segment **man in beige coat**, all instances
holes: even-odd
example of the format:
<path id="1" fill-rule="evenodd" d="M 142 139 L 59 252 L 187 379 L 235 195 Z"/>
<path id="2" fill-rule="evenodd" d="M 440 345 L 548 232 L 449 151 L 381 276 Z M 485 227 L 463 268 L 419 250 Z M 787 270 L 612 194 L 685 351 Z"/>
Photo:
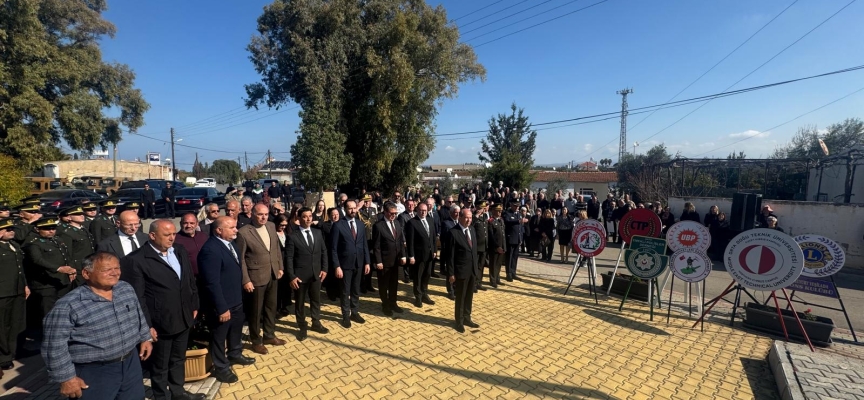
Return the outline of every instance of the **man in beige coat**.
<path id="1" fill-rule="evenodd" d="M 263 345 L 285 345 L 285 341 L 275 336 L 275 327 L 277 300 L 277 280 L 283 276 L 283 258 L 274 224 L 268 221 L 269 210 L 266 205 L 258 204 L 253 208 L 252 223 L 239 229 L 236 241 L 239 252 L 238 257 L 241 263 L 243 288 L 245 293 L 244 302 L 249 328 L 249 333 L 253 351 L 260 354 L 267 354 L 269 350 Z M 261 334 L 263 320 L 263 341 Z"/>

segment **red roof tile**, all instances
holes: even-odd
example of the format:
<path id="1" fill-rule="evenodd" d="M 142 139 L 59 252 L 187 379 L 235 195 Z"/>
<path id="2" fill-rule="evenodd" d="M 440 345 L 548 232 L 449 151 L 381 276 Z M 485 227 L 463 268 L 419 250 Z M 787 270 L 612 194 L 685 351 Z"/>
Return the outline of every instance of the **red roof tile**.
<path id="1" fill-rule="evenodd" d="M 535 180 L 537 182 L 548 182 L 553 180 L 562 178 L 568 182 L 608 183 L 618 181 L 617 172 L 609 172 L 599 171 L 593 172 L 589 171 L 577 172 L 568 172 L 542 171 L 537 173 Z"/>

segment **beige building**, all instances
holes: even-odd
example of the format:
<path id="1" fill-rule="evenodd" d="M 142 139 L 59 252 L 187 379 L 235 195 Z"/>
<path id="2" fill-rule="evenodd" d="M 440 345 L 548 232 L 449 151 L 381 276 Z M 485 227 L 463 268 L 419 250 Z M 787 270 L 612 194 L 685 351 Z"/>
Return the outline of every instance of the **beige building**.
<path id="1" fill-rule="evenodd" d="M 89 176 L 92 177 L 114 177 L 114 160 L 76 160 L 56 161 L 48 162 L 43 165 L 43 176 L 50 177 L 63 178 Z M 130 180 L 151 179 L 170 179 L 171 175 L 170 166 L 150 165 L 146 162 L 117 161 L 117 177 L 124 177 Z"/>

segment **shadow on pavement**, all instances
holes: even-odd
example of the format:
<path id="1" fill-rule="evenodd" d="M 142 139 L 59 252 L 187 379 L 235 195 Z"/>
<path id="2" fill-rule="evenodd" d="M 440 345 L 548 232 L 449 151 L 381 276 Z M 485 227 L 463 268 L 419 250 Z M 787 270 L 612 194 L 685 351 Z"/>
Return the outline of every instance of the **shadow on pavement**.
<path id="1" fill-rule="evenodd" d="M 523 379 L 502 375 L 498 375 L 484 372 L 474 371 L 428 363 L 397 355 L 343 343 L 336 342 L 325 338 L 317 337 L 315 339 L 326 343 L 372 354 L 418 365 L 423 367 L 448 373 L 467 379 L 475 380 L 495 386 L 505 387 L 512 390 L 538 397 L 547 397 L 559 399 L 583 398 L 616 400 L 619 398 L 597 390 L 582 387 L 561 385 L 542 381 Z"/>
<path id="2" fill-rule="evenodd" d="M 740 358 L 744 371 L 755 399 L 780 399 L 778 390 L 774 379 L 767 379 L 765 378 L 774 376 L 767 360 L 763 360 L 747 358 Z M 770 386 L 765 384 L 765 380 L 771 380 Z"/>
<path id="3" fill-rule="evenodd" d="M 669 333 L 663 330 L 641 322 L 622 316 L 601 311 L 594 309 L 586 309 L 582 311 L 590 316 L 591 316 L 612 324 L 626 328 L 654 335 L 662 335 L 669 336 Z"/>

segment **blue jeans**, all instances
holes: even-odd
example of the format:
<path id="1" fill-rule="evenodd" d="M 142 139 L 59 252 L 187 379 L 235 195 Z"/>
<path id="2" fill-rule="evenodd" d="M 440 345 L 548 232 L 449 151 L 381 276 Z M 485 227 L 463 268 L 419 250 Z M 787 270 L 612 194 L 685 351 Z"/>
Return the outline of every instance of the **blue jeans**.
<path id="1" fill-rule="evenodd" d="M 141 365 L 137 348 L 132 348 L 131 356 L 122 361 L 106 364 L 97 363 L 77 364 L 75 366 L 77 376 L 90 388 L 82 390 L 82 400 L 90 399 L 99 400 L 113 399 L 118 400 L 142 400 L 145 395 Z"/>

